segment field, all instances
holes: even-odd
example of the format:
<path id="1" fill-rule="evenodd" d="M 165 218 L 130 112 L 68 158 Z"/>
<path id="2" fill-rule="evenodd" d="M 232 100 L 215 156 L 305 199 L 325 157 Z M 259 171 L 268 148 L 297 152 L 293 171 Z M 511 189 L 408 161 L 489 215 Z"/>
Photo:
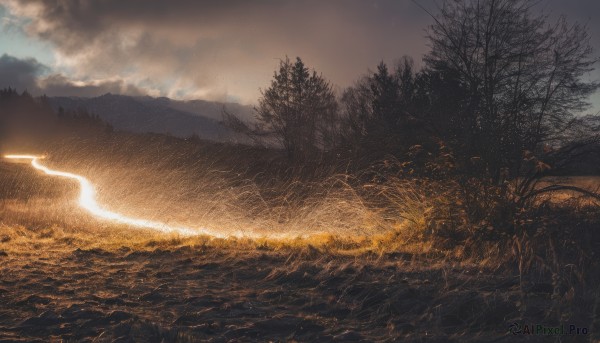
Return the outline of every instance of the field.
<path id="1" fill-rule="evenodd" d="M 268 246 L 217 246 L 199 241 L 150 241 L 142 247 L 122 247 L 114 251 L 101 249 L 76 249 L 70 252 L 46 252 L 53 244 L 47 242 L 35 244 L 39 253 L 11 254 L 3 257 L 0 289 L 3 308 L 0 313 L 0 332 L 5 339 L 45 341 L 49 337 L 71 340 L 120 341 L 228 341 L 233 340 L 284 341 L 389 341 L 400 338 L 421 342 L 424 336 L 437 340 L 500 338 L 509 341 L 506 323 L 517 316 L 518 280 L 514 277 L 498 275 L 492 270 L 473 264 L 433 264 L 428 257 L 408 254 L 368 254 L 345 256 L 313 248 L 272 248 Z M 542 286 L 540 299 L 546 295 Z"/>
<path id="2" fill-rule="evenodd" d="M 112 163 L 82 153 L 73 160 L 65 159 L 73 151 L 62 151 L 46 161 L 50 165 L 86 175 L 99 187 L 99 202 L 133 216 L 147 216 L 170 223 L 187 225 L 194 221 L 230 233 L 273 234 L 289 228 L 284 238 L 241 238 L 219 239 L 206 236 L 183 237 L 112 224 L 92 217 L 77 206 L 77 184 L 39 174 L 26 164 L 0 162 L 3 184 L 0 217 L 0 341 L 145 341 L 149 342 L 242 341 L 406 341 L 411 342 L 484 341 L 548 341 L 549 336 L 510 334 L 509 329 L 514 322 L 553 325 L 571 323 L 592 332 L 582 336 L 557 336 L 550 339 L 594 340 L 600 337 L 593 329 L 598 311 L 598 291 L 574 281 L 557 285 L 547 271 L 524 274 L 505 252 L 509 250 L 503 243 L 483 241 L 474 245 L 461 244 L 449 247 L 409 231 L 415 227 L 382 220 L 385 214 L 360 203 L 346 185 L 331 187 L 328 192 L 305 196 L 311 201 L 290 200 L 282 205 L 281 195 L 272 196 L 240 178 L 225 178 L 218 164 L 190 176 L 170 160 L 142 169 L 140 158 L 113 158 Z M 566 180 L 577 184 L 598 182 L 598 178 Z M 305 205 L 320 197 L 326 200 L 312 206 Z"/>

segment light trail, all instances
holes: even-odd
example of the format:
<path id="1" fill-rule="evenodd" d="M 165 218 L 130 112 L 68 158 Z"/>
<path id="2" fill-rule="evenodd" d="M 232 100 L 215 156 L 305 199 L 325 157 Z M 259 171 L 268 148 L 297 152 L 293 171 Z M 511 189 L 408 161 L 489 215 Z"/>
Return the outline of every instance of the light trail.
<path id="1" fill-rule="evenodd" d="M 77 174 L 49 169 L 45 166 L 40 164 L 39 160 L 44 158 L 43 156 L 27 155 L 5 155 L 5 159 L 22 160 L 31 160 L 31 164 L 34 168 L 43 172 L 48 175 L 77 180 L 80 186 L 79 206 L 86 210 L 94 216 L 119 223 L 142 228 L 146 228 L 156 230 L 165 233 L 177 233 L 184 236 L 201 235 L 207 235 L 219 238 L 226 238 L 226 236 L 204 228 L 195 229 L 183 227 L 171 226 L 165 223 L 142 219 L 132 218 L 101 208 L 96 199 L 96 194 L 93 184 L 86 178 Z"/>

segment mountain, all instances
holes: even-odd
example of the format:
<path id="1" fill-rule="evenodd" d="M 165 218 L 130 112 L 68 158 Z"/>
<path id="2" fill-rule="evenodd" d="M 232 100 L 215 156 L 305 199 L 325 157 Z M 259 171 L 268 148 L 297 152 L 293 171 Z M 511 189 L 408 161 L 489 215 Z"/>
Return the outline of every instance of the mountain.
<path id="1" fill-rule="evenodd" d="M 254 116 L 254 112 L 252 107 L 238 104 L 236 103 L 225 103 L 202 100 L 190 100 L 182 101 L 170 99 L 165 97 L 155 98 L 147 96 L 136 97 L 136 99 L 147 104 L 159 106 L 163 105 L 173 109 L 192 114 L 202 116 L 220 121 L 222 118 L 221 114 L 224 107 L 229 113 L 234 113 L 239 117 L 245 120 L 251 120 Z"/>
<path id="2" fill-rule="evenodd" d="M 221 113 L 223 109 L 247 119 L 252 116 L 252 107 L 233 103 L 223 103 L 200 100 L 184 101 L 175 100 L 164 97 L 155 98 L 147 96 L 137 97 L 109 94 L 91 98 L 75 97 L 49 97 L 50 104 L 56 109 L 61 107 L 66 110 L 85 109 L 90 112 L 97 115 L 116 129 L 134 132 L 142 132 L 164 133 L 179 137 L 188 137 L 195 134 L 201 138 L 216 141 L 245 141 L 244 137 L 238 135 L 220 123 Z"/>

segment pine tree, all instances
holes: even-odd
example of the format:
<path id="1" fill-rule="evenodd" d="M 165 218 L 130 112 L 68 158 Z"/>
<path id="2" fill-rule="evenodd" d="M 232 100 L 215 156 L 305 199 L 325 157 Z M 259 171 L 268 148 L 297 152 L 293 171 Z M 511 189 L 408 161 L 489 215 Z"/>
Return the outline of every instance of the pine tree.
<path id="1" fill-rule="evenodd" d="M 328 148 L 335 144 L 338 105 L 331 84 L 315 71 L 310 71 L 298 57 L 294 64 L 287 58 L 280 62 L 279 71 L 274 73 L 274 78 L 269 88 L 262 92 L 262 97 L 256 110 L 258 122 L 257 131 L 271 135 L 279 141 L 286 151 L 289 157 L 294 160 L 304 160 L 319 150 Z"/>

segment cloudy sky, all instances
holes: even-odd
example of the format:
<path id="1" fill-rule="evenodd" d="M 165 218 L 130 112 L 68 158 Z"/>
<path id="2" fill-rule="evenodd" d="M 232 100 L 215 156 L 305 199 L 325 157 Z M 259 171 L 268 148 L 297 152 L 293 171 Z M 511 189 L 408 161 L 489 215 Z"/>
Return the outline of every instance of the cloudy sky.
<path id="1" fill-rule="evenodd" d="M 304 0 L 221 1 L 181 0 L 0 0 L 0 88 L 10 86 L 50 95 L 96 96 L 107 92 L 138 95 L 143 94 L 184 99 L 199 98 L 254 103 L 259 95 L 259 88 L 267 87 L 280 58 L 298 56 L 341 88 L 346 87 L 382 60 L 390 63 L 404 55 L 412 56 L 417 64 L 428 49 L 424 30 L 431 22 L 430 16 L 411 0 Z M 587 23 L 598 56 L 600 49 L 600 0 L 544 0 L 542 7 L 553 15 L 564 13 L 568 20 Z M 436 0 L 419 0 L 421 5 L 435 13 Z M 600 94 L 593 97 L 594 111 L 600 110 Z M 596 72 L 589 78 L 600 78 L 600 72 Z"/>

